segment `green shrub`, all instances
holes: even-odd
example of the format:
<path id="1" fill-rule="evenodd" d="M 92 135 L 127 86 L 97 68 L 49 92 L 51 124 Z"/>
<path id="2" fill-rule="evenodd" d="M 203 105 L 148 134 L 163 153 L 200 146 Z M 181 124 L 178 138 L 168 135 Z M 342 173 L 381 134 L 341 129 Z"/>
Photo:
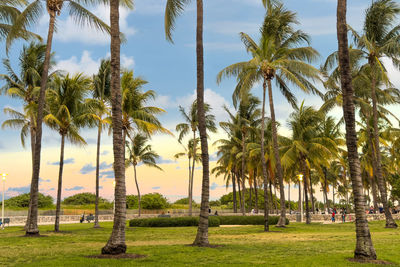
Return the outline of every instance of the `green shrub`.
<path id="1" fill-rule="evenodd" d="M 169 204 L 166 198 L 160 194 L 158 193 L 151 193 L 143 196 L 142 195 L 141 202 L 141 207 L 144 209 L 154 210 L 155 209 L 164 209 L 169 207 Z"/>
<path id="2" fill-rule="evenodd" d="M 27 194 L 23 194 L 7 199 L 9 200 L 5 200 L 5 207 L 25 208 L 29 207 L 30 195 L 29 193 L 25 193 Z M 54 199 L 50 196 L 46 196 L 40 193 L 39 194 L 38 203 L 38 207 L 41 208 L 50 208 L 54 207 L 53 200 Z"/>
<path id="3" fill-rule="evenodd" d="M 264 225 L 264 216 L 219 216 L 220 221 L 220 225 Z M 279 217 L 277 216 L 269 216 L 269 225 L 275 225 L 278 223 Z M 286 220 L 286 225 L 290 224 L 288 219 L 286 219 Z"/>
<path id="4" fill-rule="evenodd" d="M 221 202 L 218 200 L 213 200 L 209 202 L 209 206 L 212 207 L 217 207 L 221 206 Z"/>
<path id="5" fill-rule="evenodd" d="M 199 221 L 199 217 L 195 216 L 197 217 L 187 217 L 155 218 L 133 219 L 129 221 L 129 226 L 132 227 L 175 227 L 194 226 L 198 226 Z M 210 216 L 209 219 L 209 227 L 218 227 L 220 224 L 219 218 L 216 216 Z"/>
<path id="6" fill-rule="evenodd" d="M 79 193 L 66 198 L 62 201 L 62 204 L 67 205 L 82 205 L 95 204 L 96 195 L 92 193 Z M 106 199 L 99 197 L 99 203 L 110 203 Z"/>
<path id="7" fill-rule="evenodd" d="M 188 205 L 189 203 L 189 198 L 187 197 L 185 198 L 183 198 L 178 200 L 173 203 L 174 204 L 184 204 Z M 192 205 L 195 205 L 196 203 L 193 199 L 192 201 Z"/>
<path id="8" fill-rule="evenodd" d="M 138 207 L 138 196 L 134 195 L 128 195 L 126 196 L 126 200 L 127 208 L 130 209 L 137 209 Z"/>

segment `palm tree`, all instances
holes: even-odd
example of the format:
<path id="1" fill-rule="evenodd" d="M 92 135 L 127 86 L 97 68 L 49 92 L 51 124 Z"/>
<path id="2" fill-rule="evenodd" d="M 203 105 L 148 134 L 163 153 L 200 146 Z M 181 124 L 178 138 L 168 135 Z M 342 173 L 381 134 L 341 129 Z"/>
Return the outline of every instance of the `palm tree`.
<path id="1" fill-rule="evenodd" d="M 55 231 L 59 232 L 59 222 L 61 199 L 64 158 L 65 137 L 73 144 L 86 144 L 85 140 L 79 135 L 79 129 L 83 124 L 82 116 L 84 116 L 86 111 L 83 104 L 83 100 L 89 90 L 91 83 L 90 79 L 80 74 L 70 77 L 69 74 L 65 77 L 56 76 L 49 84 L 51 89 L 47 90 L 46 101 L 48 105 L 48 113 L 44 118 L 44 122 L 51 128 L 57 131 L 61 137 L 61 146 L 58 183 L 56 208 Z"/>
<path id="2" fill-rule="evenodd" d="M 30 196 L 30 204 L 28 213 L 26 235 L 39 235 L 39 230 L 37 224 L 37 220 L 38 212 L 37 208 L 38 204 L 38 189 L 39 183 L 40 161 L 42 130 L 42 124 L 44 112 L 45 100 L 45 91 L 47 87 L 49 72 L 52 41 L 56 23 L 56 16 L 60 15 L 64 3 L 69 10 L 69 13 L 79 25 L 87 25 L 104 32 L 110 32 L 110 28 L 102 21 L 92 13 L 82 6 L 79 1 L 47 0 L 45 6 L 42 0 L 35 0 L 29 4 L 22 13 L 18 15 L 7 37 L 6 44 L 8 47 L 16 37 L 16 33 L 20 29 L 24 29 L 28 26 L 32 25 L 40 19 L 42 14 L 46 8 L 50 18 L 49 23 L 45 55 L 41 77 L 36 123 L 36 136 L 34 152 L 34 162 Z M 93 1 L 84 2 L 90 5 L 96 4 L 99 2 Z"/>
<path id="3" fill-rule="evenodd" d="M 149 138 L 144 135 L 140 134 L 135 134 L 132 138 L 130 145 L 126 144 L 128 154 L 128 158 L 126 160 L 126 166 L 132 165 L 134 170 L 134 177 L 137 190 L 138 194 L 138 200 L 139 218 L 141 214 L 141 197 L 138 183 L 137 176 L 136 166 L 141 163 L 146 166 L 152 167 L 161 170 L 163 169 L 157 165 L 156 160 L 160 157 L 156 152 L 152 150 L 152 146 L 147 143 Z"/>
<path id="4" fill-rule="evenodd" d="M 113 145 L 114 159 L 115 188 L 114 192 L 115 206 L 113 230 L 107 244 L 102 248 L 101 253 L 104 254 L 122 254 L 126 252 L 125 234 L 126 216 L 126 197 L 125 174 L 125 161 L 123 132 L 122 115 L 122 94 L 120 80 L 120 46 L 121 42 L 120 38 L 119 17 L 119 9 L 120 1 L 114 0 L 110 0 L 110 15 L 111 37 L 111 55 L 110 59 L 111 69 L 111 92 L 112 114 Z"/>
<path id="5" fill-rule="evenodd" d="M 201 142 L 203 173 L 201 207 L 199 223 L 197 234 L 193 245 L 200 246 L 206 246 L 209 244 L 208 237 L 208 220 L 209 198 L 209 157 L 208 150 L 207 129 L 204 100 L 204 59 L 203 36 L 203 0 L 196 0 L 197 19 L 196 32 L 196 50 L 197 72 L 197 106 L 198 112 L 199 130 Z M 191 0 L 167 0 L 165 16 L 165 29 L 167 40 L 172 41 L 172 31 L 175 26 L 175 20 L 184 10 L 185 7 Z"/>
<path id="6" fill-rule="evenodd" d="M 269 99 L 271 117 L 273 149 L 276 165 L 276 175 L 279 182 L 280 190 L 281 212 L 280 219 L 276 226 L 285 227 L 286 214 L 283 179 L 283 173 L 280 161 L 275 112 L 272 91 L 272 80 L 275 79 L 278 87 L 291 105 L 296 107 L 296 98 L 288 87 L 290 83 L 306 92 L 320 93 L 309 80 L 317 80 L 319 77 L 319 71 L 308 63 L 312 62 L 317 58 L 318 54 L 311 46 L 301 47 L 297 46 L 303 42 L 309 43 L 309 36 L 299 30 L 295 31 L 292 25 L 298 23 L 296 19 L 296 14 L 289 11 L 285 10 L 282 4 L 279 3 L 270 5 L 261 30 L 261 37 L 258 44 L 248 35 L 244 33 L 240 33 L 243 42 L 248 52 L 252 54 L 252 59 L 246 62 L 240 62 L 227 67 L 218 74 L 217 82 L 220 82 L 223 77 L 230 76 L 236 76 L 239 82 L 234 93 L 234 100 L 240 98 L 243 94 L 251 89 L 255 83 L 262 80 L 263 86 L 263 106 L 262 118 L 264 118 L 265 97 L 267 86 Z M 261 154 L 264 154 L 264 146 L 263 135 L 261 135 Z M 264 182 L 267 182 L 266 168 L 264 167 L 263 172 Z M 262 120 L 262 127 L 261 131 L 264 131 L 264 120 Z M 262 157 L 263 165 L 266 164 Z M 265 219 L 267 225 L 267 214 Z"/>
<path id="7" fill-rule="evenodd" d="M 36 39 L 42 42 L 42 38 L 38 35 L 29 31 L 23 26 L 18 29 L 14 29 L 12 33 L 10 32 L 17 19 L 21 14 L 20 8 L 24 7 L 29 3 L 24 0 L 3 0 L 0 5 L 0 39 L 12 38 L 13 40 L 21 38 L 25 40 Z M 11 42 L 6 45 L 7 54 L 11 45 Z"/>
<path id="8" fill-rule="evenodd" d="M 343 116 L 345 121 L 346 131 L 346 140 L 353 193 L 356 217 L 356 247 L 354 255 L 355 259 L 376 259 L 376 253 L 372 243 L 371 237 L 365 212 L 365 197 L 362 191 L 362 183 L 359 157 L 357 149 L 357 137 L 355 125 L 355 109 L 353 100 L 354 90 L 353 92 L 348 43 L 347 33 L 348 29 L 346 20 L 347 6 L 347 0 L 338 0 L 337 13 L 337 28 L 339 68 L 341 80 L 341 85 L 343 97 Z"/>
<path id="9" fill-rule="evenodd" d="M 381 194 L 381 200 L 385 211 L 386 221 L 386 228 L 397 228 L 397 225 L 392 216 L 387 201 L 387 195 L 385 183 L 382 172 L 382 157 L 380 149 L 379 139 L 377 97 L 377 75 L 386 75 L 382 60 L 383 57 L 389 57 L 396 66 L 399 62 L 397 58 L 400 54 L 399 52 L 400 46 L 398 42 L 400 35 L 400 29 L 397 25 L 393 26 L 394 20 L 400 13 L 400 8 L 396 2 L 391 0 L 378 0 L 371 5 L 367 10 L 364 25 L 364 33 L 361 37 L 353 31 L 358 46 L 363 51 L 366 58 L 371 69 L 371 93 L 373 112 L 373 120 L 374 156 L 376 163 L 376 175 L 378 182 L 378 187 Z"/>
<path id="10" fill-rule="evenodd" d="M 185 121 L 184 123 L 180 123 L 176 126 L 176 130 L 179 134 L 178 141 L 182 143 L 182 139 L 192 131 L 193 137 L 192 148 L 193 154 L 197 154 L 197 144 L 198 138 L 196 134 L 199 129 L 197 102 L 195 100 L 187 113 L 184 108 L 179 105 L 179 110 Z M 215 123 L 215 115 L 210 114 L 211 108 L 206 102 L 204 105 L 206 123 L 206 127 L 208 131 L 215 133 L 217 130 Z M 194 156 L 192 159 L 192 171 L 191 176 L 189 182 L 189 189 L 190 187 L 189 196 L 189 216 L 192 216 L 193 183 L 195 166 L 196 161 Z"/>
<path id="11" fill-rule="evenodd" d="M 94 228 L 99 228 L 98 216 L 99 212 L 98 210 L 99 194 L 99 181 L 100 159 L 100 153 L 101 135 L 102 131 L 107 125 L 111 123 L 110 116 L 110 107 L 109 105 L 111 94 L 110 82 L 111 74 L 110 60 L 102 60 L 97 74 L 93 76 L 92 80 L 93 84 L 92 99 L 87 100 L 88 104 L 94 108 L 93 112 L 89 113 L 91 118 L 96 121 L 98 129 L 97 141 L 96 164 L 96 190 L 95 211 L 95 215 Z"/>
<path id="12" fill-rule="evenodd" d="M 191 214 L 192 206 L 192 194 L 193 190 L 192 181 L 193 181 L 192 174 L 193 176 L 192 170 L 194 169 L 191 162 L 193 157 L 194 161 L 195 162 L 200 163 L 201 161 L 201 154 L 196 152 L 196 154 L 193 153 L 196 149 L 197 152 L 197 148 L 195 149 L 194 144 L 196 142 L 192 139 L 191 138 L 188 142 L 187 147 L 186 147 L 182 145 L 184 149 L 184 152 L 180 152 L 174 155 L 175 160 L 180 158 L 181 157 L 185 157 L 185 155 L 188 159 L 188 189 L 188 196 L 189 210 L 189 214 Z M 200 141 L 197 137 L 196 144 Z"/>

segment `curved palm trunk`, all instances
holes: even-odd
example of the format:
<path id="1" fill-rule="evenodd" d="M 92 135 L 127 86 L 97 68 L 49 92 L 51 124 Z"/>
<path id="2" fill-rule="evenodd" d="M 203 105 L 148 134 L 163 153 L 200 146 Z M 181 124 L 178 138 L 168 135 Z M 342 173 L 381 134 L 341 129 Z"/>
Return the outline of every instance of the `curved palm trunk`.
<path id="1" fill-rule="evenodd" d="M 41 78 L 41 83 L 39 96 L 38 101 L 38 107 L 36 125 L 36 131 L 34 153 L 34 160 L 32 178 L 30 192 L 30 201 L 27 221 L 26 226 L 26 235 L 38 235 L 39 231 L 37 222 L 38 220 L 38 202 L 39 184 L 39 180 L 41 153 L 42 125 L 45 101 L 45 92 L 47 84 L 49 67 L 51 54 L 51 49 L 54 30 L 55 24 L 55 18 L 56 14 L 55 11 L 49 11 L 50 16 L 48 33 L 46 51 L 45 57 L 43 65 L 43 70 Z"/>
<path id="2" fill-rule="evenodd" d="M 191 169 L 192 171 L 191 164 L 191 158 L 189 155 L 188 160 L 188 171 L 189 169 L 188 174 L 189 174 L 188 179 L 188 203 L 190 203 L 191 195 Z M 188 153 L 190 153 L 189 151 Z M 190 211 L 190 208 L 189 209 Z"/>
<path id="3" fill-rule="evenodd" d="M 325 200 L 325 208 L 328 208 L 328 211 L 330 207 L 328 197 L 327 190 L 328 186 L 327 181 L 327 171 L 325 167 L 323 167 L 324 177 L 324 184 L 323 189 Z"/>
<path id="4" fill-rule="evenodd" d="M 255 213 L 258 213 L 258 193 L 257 178 L 257 173 L 258 172 L 254 171 L 254 183 L 255 199 Z"/>
<path id="5" fill-rule="evenodd" d="M 63 166 L 64 164 L 64 155 L 65 139 L 65 135 L 63 134 L 61 134 L 61 150 L 60 154 L 59 173 L 58 183 L 57 194 L 56 210 L 55 225 L 55 232 L 59 232 L 59 223 L 60 211 L 61 211 L 60 207 L 61 203 L 62 185 Z"/>
<path id="6" fill-rule="evenodd" d="M 111 40 L 111 89 L 112 103 L 113 141 L 114 163 L 114 169 L 116 185 L 115 188 L 115 208 L 113 229 L 110 237 L 107 243 L 102 249 L 101 254 L 121 254 L 126 252 L 125 236 L 126 214 L 126 197 L 125 174 L 125 166 L 124 143 L 122 129 L 122 109 L 121 104 L 122 100 L 120 86 L 120 41 L 119 18 L 119 0 L 111 0 L 110 3 Z"/>
<path id="7" fill-rule="evenodd" d="M 232 178 L 233 194 L 233 205 L 234 213 L 237 213 L 237 206 L 236 189 L 236 181 L 235 174 L 236 173 L 232 172 Z"/>
<path id="8" fill-rule="evenodd" d="M 372 72 L 372 82 L 371 91 L 373 106 L 373 125 L 374 145 L 375 145 L 373 150 L 376 157 L 376 174 L 377 182 L 380 193 L 380 199 L 383 206 L 386 219 L 386 228 L 396 228 L 398 227 L 392 216 L 391 212 L 390 212 L 387 200 L 387 192 L 385 184 L 385 181 L 383 177 L 382 170 L 381 158 L 379 137 L 378 120 L 377 102 L 376 89 L 376 78 L 374 72 Z M 374 64 L 371 64 L 372 69 L 374 66 Z"/>
<path id="9" fill-rule="evenodd" d="M 269 78 L 268 83 L 268 87 L 269 101 L 271 117 L 272 134 L 273 146 L 273 150 L 275 159 L 276 169 L 276 177 L 279 183 L 280 191 L 280 198 L 281 212 L 279 220 L 276 226 L 279 227 L 285 227 L 286 219 L 285 197 L 284 190 L 283 177 L 283 173 L 279 154 L 278 139 L 277 131 L 275 114 L 273 98 L 271 81 Z"/>
<path id="10" fill-rule="evenodd" d="M 270 200 L 271 202 L 269 203 L 273 203 L 271 205 L 271 210 L 273 206 L 274 210 L 272 213 L 276 213 L 275 212 L 277 209 L 276 203 L 273 196 L 272 189 L 272 183 L 270 179 L 269 184 Z"/>
<path id="11" fill-rule="evenodd" d="M 31 125 L 30 127 L 30 131 L 31 145 L 31 149 L 32 167 L 32 176 L 33 174 L 34 158 L 35 140 L 35 130 L 33 126 Z M 28 214 L 27 218 L 30 218 L 31 206 L 30 208 L 31 203 L 30 201 L 28 210 Z M 24 229 L 27 230 L 28 228 L 28 221 L 30 220 L 27 220 L 25 224 Z M 34 122 L 34 118 L 32 116 L 30 120 L 31 122 L 31 124 L 35 123 Z"/>
<path id="12" fill-rule="evenodd" d="M 192 211 L 193 193 L 193 184 L 194 178 L 195 164 L 197 143 L 196 142 L 196 131 L 193 131 L 193 154 L 192 167 L 192 171 L 190 179 L 190 184 L 189 201 L 189 216 L 192 216 Z"/>
<path id="13" fill-rule="evenodd" d="M 252 210 L 253 205 L 252 202 L 252 188 L 253 190 L 252 185 L 250 180 L 249 182 L 249 209 L 247 210 Z"/>
<path id="14" fill-rule="evenodd" d="M 242 152 L 241 169 L 242 187 L 243 190 L 241 191 L 243 192 L 242 197 L 242 201 L 243 205 L 242 206 L 241 211 L 243 215 L 246 215 L 245 206 L 245 152 L 246 154 L 245 142 L 246 134 L 244 130 L 242 130 Z"/>
<path id="15" fill-rule="evenodd" d="M 94 228 L 99 228 L 99 218 L 98 220 L 99 215 L 99 211 L 98 207 L 99 201 L 99 174 L 100 158 L 100 154 L 101 136 L 102 126 L 100 122 L 99 121 L 98 131 L 97 142 L 96 161 L 96 188 L 95 211 L 95 215 Z"/>
<path id="16" fill-rule="evenodd" d="M 378 210 L 378 196 L 377 191 L 376 184 L 373 178 L 374 177 L 369 176 L 371 183 L 371 187 L 372 191 L 373 199 L 374 212 L 376 213 Z"/>
<path id="17" fill-rule="evenodd" d="M 289 179 L 288 186 L 288 202 L 289 214 L 291 214 L 291 210 L 290 195 L 290 181 Z"/>
<path id="18" fill-rule="evenodd" d="M 306 216 L 306 224 L 310 224 L 311 222 L 310 211 L 309 207 L 308 194 L 308 174 L 307 169 L 306 162 L 303 156 L 302 156 L 301 160 L 302 170 L 304 178 L 304 194 L 305 198 Z"/>
<path id="19" fill-rule="evenodd" d="M 310 191 L 311 205 L 312 205 L 311 209 L 313 214 L 315 214 L 315 205 L 313 191 L 311 176 L 310 170 L 309 172 L 310 186 Z"/>
<path id="20" fill-rule="evenodd" d="M 237 175 L 238 189 L 239 203 L 241 211 L 242 209 L 242 204 L 243 206 L 241 195 L 242 197 L 241 182 L 239 179 L 238 175 L 236 174 Z"/>
<path id="21" fill-rule="evenodd" d="M 141 215 L 141 197 L 138 183 L 137 178 L 137 176 L 136 165 L 132 166 L 134 167 L 134 174 L 135 182 L 137 190 L 138 196 L 138 200 L 139 218 Z"/>
<path id="22" fill-rule="evenodd" d="M 263 94 L 262 111 L 261 132 L 261 156 L 262 168 L 264 187 L 264 230 L 265 232 L 269 231 L 269 211 L 268 190 L 268 182 L 267 169 L 265 157 L 264 141 L 265 127 L 265 109 L 266 87 L 266 80 L 264 77 L 263 88 Z"/>
<path id="23" fill-rule="evenodd" d="M 208 225 L 209 193 L 209 162 L 208 145 L 205 120 L 204 99 L 204 60 L 203 37 L 203 0 L 197 0 L 197 19 L 196 42 L 197 72 L 197 104 L 199 127 L 201 145 L 203 172 L 202 190 L 201 201 L 201 206 L 199 224 L 196 238 L 193 245 L 200 246 L 209 246 L 208 233 Z"/>
<path id="24" fill-rule="evenodd" d="M 358 259 L 376 259 L 376 253 L 372 243 L 371 237 L 365 212 L 365 197 L 362 192 L 362 183 L 359 157 L 357 149 L 357 137 L 355 125 L 355 110 L 353 98 L 354 92 L 352 86 L 352 78 L 351 74 L 347 35 L 348 29 L 346 20 L 347 4 L 347 0 L 338 0 L 337 13 L 337 31 L 339 54 L 339 67 L 341 79 L 341 84 L 343 96 L 343 108 L 346 130 L 346 141 L 348 153 L 348 157 L 354 198 L 356 222 L 356 248 L 353 256 Z"/>
<path id="25" fill-rule="evenodd" d="M 378 198 L 376 181 L 377 169 L 377 164 L 374 147 L 374 138 L 373 134 L 368 127 L 368 137 L 369 144 L 371 148 L 371 153 L 370 153 L 372 165 L 373 175 L 371 178 L 369 174 L 367 175 L 369 176 L 371 183 L 371 187 L 372 191 L 374 208 L 374 212 L 377 213 L 378 209 Z M 367 115 L 367 121 L 369 121 L 369 117 Z"/>

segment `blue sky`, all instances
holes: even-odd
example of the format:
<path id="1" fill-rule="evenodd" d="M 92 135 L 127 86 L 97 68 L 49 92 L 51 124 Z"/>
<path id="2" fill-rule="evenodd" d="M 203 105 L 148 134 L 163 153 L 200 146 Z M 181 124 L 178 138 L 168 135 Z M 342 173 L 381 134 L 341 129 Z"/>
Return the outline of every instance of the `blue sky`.
<path id="1" fill-rule="evenodd" d="M 195 7 L 192 3 L 177 21 L 173 44 L 166 42 L 164 32 L 164 14 L 165 0 L 135 0 L 135 11 L 121 10 L 121 29 L 126 35 L 127 41 L 121 48 L 121 61 L 123 66 L 134 70 L 135 75 L 140 75 L 150 82 L 145 88 L 156 90 L 158 97 L 153 104 L 165 109 L 167 113 L 160 118 L 166 127 L 173 130 L 181 118 L 178 112 L 178 105 L 188 106 L 193 101 L 196 83 L 195 62 Z M 238 33 L 244 31 L 256 39 L 265 11 L 260 0 L 205 0 L 205 26 L 204 30 L 205 54 L 205 77 L 206 101 L 210 103 L 218 120 L 224 120 L 226 116 L 222 109 L 222 104 L 231 107 L 231 96 L 235 83 L 235 78 L 224 80 L 220 85 L 216 85 L 216 75 L 223 68 L 233 63 L 250 59 L 240 41 Z M 58 19 L 58 31 L 55 36 L 53 46 L 58 63 L 57 68 L 73 72 L 83 72 L 89 76 L 97 70 L 99 61 L 109 54 L 109 38 L 93 30 L 77 28 L 64 12 Z M 322 58 L 314 65 L 319 66 L 326 56 L 337 49 L 336 32 L 336 0 L 284 0 L 287 8 L 298 13 L 300 28 L 312 36 L 312 46 L 320 52 Z M 152 141 L 155 148 L 163 157 L 161 164 L 170 172 L 156 173 L 157 177 L 164 182 L 149 179 L 144 182 L 144 193 L 156 190 L 174 198 L 185 195 L 186 181 L 182 177 L 182 186 L 166 186 L 172 182 L 171 175 L 186 177 L 186 162 L 171 162 L 173 154 L 179 152 L 179 145 L 172 137 L 158 136 Z M 65 175 L 72 183 L 66 182 L 66 195 L 82 191 L 93 191 L 93 185 L 81 186 L 74 177 L 86 177 L 93 176 L 94 156 L 92 152 L 95 146 L 96 130 L 84 129 L 82 134 L 90 144 L 84 148 L 67 146 L 66 157 L 70 164 L 66 165 Z M 12 173 L 15 168 L 26 170 L 15 174 L 19 178 L 10 182 L 13 189 L 19 186 L 25 188 L 30 180 L 30 171 L 29 150 L 25 150 L 21 147 L 18 130 L 0 130 L 0 168 Z M 57 167 L 59 140 L 58 134 L 47 129 L 44 133 L 44 143 L 41 178 L 51 179 L 43 184 L 44 192 L 54 194 Z M 364 0 L 350 0 L 348 4 L 348 23 L 358 30 L 362 28 L 363 13 L 370 1 Z M 110 138 L 105 137 L 103 143 L 103 156 L 104 188 L 111 192 L 111 183 L 106 177 L 112 177 L 110 169 L 112 158 Z M 292 109 L 276 90 L 275 101 L 277 116 L 283 126 Z M 214 192 L 213 199 L 225 192 L 224 183 L 220 177 L 212 180 Z M 0 95 L 0 108 L 7 106 L 21 109 L 22 103 Z M 296 93 L 299 101 L 305 100 L 306 105 L 319 105 L 320 101 L 317 97 Z M 46 36 L 48 18 L 47 14 L 40 21 L 34 31 Z M 101 6 L 91 9 L 99 16 L 108 22 L 108 8 Z M 17 42 L 12 48 L 10 55 L 14 67 L 22 44 Z M 255 87 L 253 92 L 260 96 L 261 88 Z M 0 123 L 7 117 L 0 112 Z M 201 191 L 197 190 L 195 196 L 199 196 Z M 400 80 L 396 78 L 395 83 L 400 84 Z M 165 187 L 158 185 L 165 182 Z M 392 71 L 393 77 L 398 73 Z M 210 143 L 215 142 L 217 135 Z M 5 70 L 0 66 L 0 72 Z M 155 176 L 145 171 L 149 176 Z"/>

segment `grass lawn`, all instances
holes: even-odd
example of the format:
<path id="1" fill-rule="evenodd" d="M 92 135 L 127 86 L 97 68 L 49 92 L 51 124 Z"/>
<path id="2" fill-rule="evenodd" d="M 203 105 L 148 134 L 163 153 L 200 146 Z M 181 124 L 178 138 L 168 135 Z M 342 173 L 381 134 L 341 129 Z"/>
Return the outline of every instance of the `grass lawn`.
<path id="1" fill-rule="evenodd" d="M 102 229 L 92 229 L 93 224 L 79 224 L 61 225 L 62 234 L 52 232 L 53 226 L 41 226 L 40 231 L 45 237 L 35 238 L 21 237 L 24 233 L 22 227 L 9 227 L 0 232 L 0 266 L 130 266 L 134 265 L 143 266 L 155 265 L 159 266 L 198 265 L 209 265 L 228 266 L 234 264 L 248 266 L 258 264 L 273 266 L 375 266 L 370 264 L 358 264 L 350 262 L 346 259 L 352 257 L 355 246 L 355 240 L 354 223 L 329 225 L 315 224 L 309 225 L 292 223 L 285 229 L 271 227 L 272 232 L 264 234 L 262 226 L 251 226 L 210 228 L 209 237 L 212 244 L 224 245 L 217 248 L 201 248 L 185 246 L 193 241 L 196 233 L 196 227 L 164 228 L 133 228 L 127 227 L 126 234 L 127 252 L 148 255 L 144 259 L 93 259 L 84 257 L 97 254 L 107 241 L 111 231 L 112 223 L 101 223 Z M 376 251 L 379 259 L 389 261 L 395 264 L 389 266 L 400 266 L 400 230 L 384 229 L 384 222 L 371 222 L 370 227 Z"/>

